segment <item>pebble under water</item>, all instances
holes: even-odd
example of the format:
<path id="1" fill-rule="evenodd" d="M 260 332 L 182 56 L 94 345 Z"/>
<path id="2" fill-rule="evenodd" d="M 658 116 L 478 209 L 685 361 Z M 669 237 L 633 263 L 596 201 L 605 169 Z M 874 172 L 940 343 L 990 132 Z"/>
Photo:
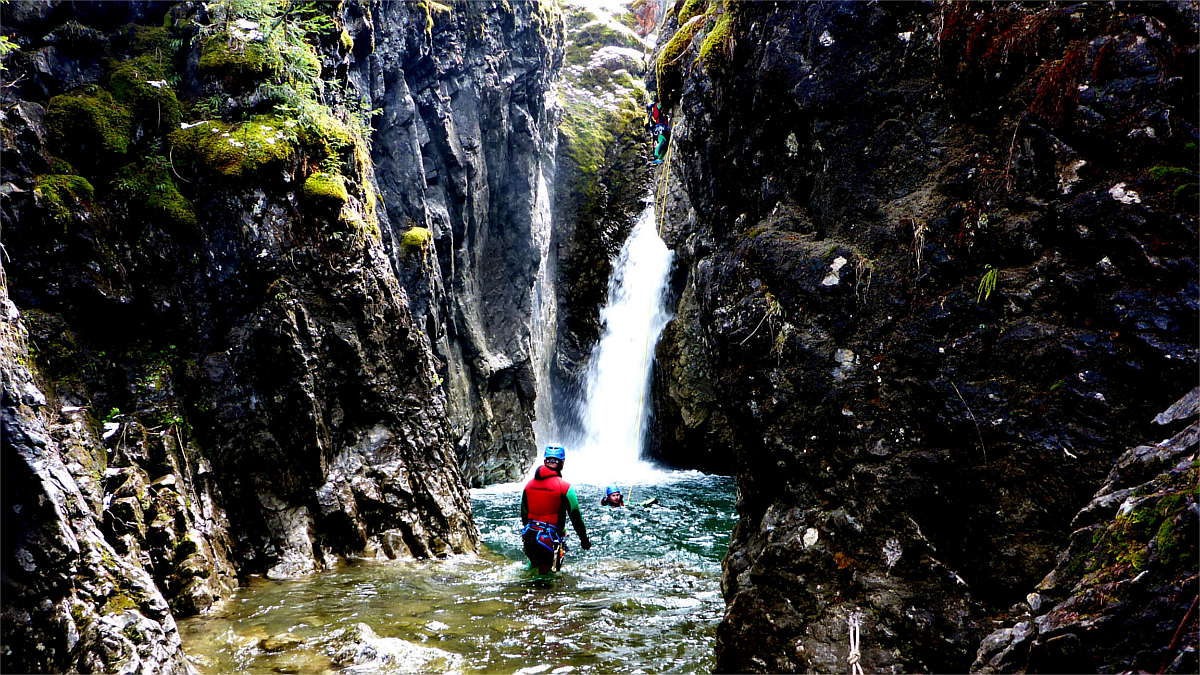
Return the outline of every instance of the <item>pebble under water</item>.
<path id="1" fill-rule="evenodd" d="M 369 669 L 349 667 L 332 659 L 337 633 L 357 623 L 365 623 L 381 638 L 396 638 L 446 652 L 445 669 L 471 673 L 711 672 L 715 629 L 724 609 L 719 589 L 720 567 L 734 522 L 734 486 L 731 478 L 681 472 L 668 474 L 655 484 L 620 486 L 630 494 L 629 504 L 657 498 L 655 506 L 614 509 L 598 505 L 604 487 L 575 483 L 593 548 L 583 553 L 572 531 L 569 540 L 571 549 L 562 572 L 548 580 L 534 577 L 522 553 L 517 516 L 521 485 L 511 484 L 472 491 L 474 514 L 485 547 L 481 555 L 417 561 L 364 561 L 291 582 L 254 579 L 214 614 L 180 621 L 185 649 L 203 673 L 263 673 L 353 670 L 357 672 L 408 672 L 412 666 L 371 664 Z"/>

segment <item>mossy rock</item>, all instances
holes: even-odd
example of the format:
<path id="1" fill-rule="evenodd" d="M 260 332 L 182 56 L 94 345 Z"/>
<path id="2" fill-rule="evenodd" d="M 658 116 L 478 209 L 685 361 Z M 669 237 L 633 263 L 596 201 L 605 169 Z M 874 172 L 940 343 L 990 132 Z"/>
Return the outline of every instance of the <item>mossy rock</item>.
<path id="1" fill-rule="evenodd" d="M 302 191 L 305 197 L 316 203 L 338 208 L 349 200 L 349 195 L 346 188 L 344 178 L 340 175 L 322 172 L 317 172 L 309 176 L 305 181 Z"/>
<path id="2" fill-rule="evenodd" d="M 656 76 L 658 97 L 665 110 L 673 107 L 678 98 L 682 84 L 687 52 L 691 47 L 694 38 L 705 21 L 704 16 L 696 16 L 679 28 L 659 53 L 656 63 Z"/>
<path id="3" fill-rule="evenodd" d="M 401 236 L 401 249 L 402 253 L 407 253 L 412 250 L 425 250 L 432 240 L 432 232 L 427 228 L 419 226 L 412 226 Z"/>
<path id="4" fill-rule="evenodd" d="M 173 52 L 169 49 L 166 29 L 137 27 L 132 41 L 140 55 L 112 64 L 109 83 L 115 99 L 124 104 L 137 114 L 138 118 L 149 126 L 171 128 L 176 127 L 181 118 L 181 106 L 170 83 L 176 76 L 173 60 Z"/>
<path id="5" fill-rule="evenodd" d="M 138 604 L 133 598 L 126 594 L 118 592 L 108 598 L 100 612 L 104 615 L 120 613 L 130 609 L 138 609 Z"/>
<path id="6" fill-rule="evenodd" d="M 277 74 L 277 66 L 272 59 L 264 43 L 240 40 L 227 32 L 221 32 L 207 38 L 202 42 L 198 67 L 201 75 L 253 84 L 264 78 Z"/>
<path id="7" fill-rule="evenodd" d="M 71 222 L 78 213 L 85 211 L 94 199 L 94 188 L 86 178 L 77 175 L 48 174 L 35 177 L 34 193 L 53 222 L 65 224 Z"/>
<path id="8" fill-rule="evenodd" d="M 719 17 L 715 24 L 705 37 L 699 51 L 699 58 L 706 68 L 712 69 L 718 67 L 727 61 L 732 51 L 734 31 L 734 14 L 732 9 L 726 9 Z"/>
<path id="9" fill-rule="evenodd" d="M 168 159 L 157 156 L 152 156 L 119 170 L 113 183 L 114 188 L 127 199 L 136 215 L 173 228 L 177 226 L 191 227 L 197 225 L 197 218 L 193 205 L 179 190 L 170 173 Z"/>
<path id="10" fill-rule="evenodd" d="M 1102 583 L 1148 570 L 1158 575 L 1171 575 L 1194 567 L 1197 560 L 1197 547 L 1191 531 L 1194 527 L 1194 518 L 1188 510 L 1196 498 L 1194 484 L 1200 472 L 1193 468 L 1170 477 L 1166 485 L 1156 485 L 1154 493 L 1142 498 L 1127 512 L 1117 515 L 1111 523 L 1097 531 L 1093 536 L 1094 547 L 1087 560 L 1085 583 Z"/>
<path id="11" fill-rule="evenodd" d="M 299 142 L 305 149 L 308 156 L 320 163 L 329 160 L 336 166 L 342 166 L 351 160 L 358 142 L 353 132 L 348 125 L 332 115 L 325 109 L 316 109 L 306 116 L 303 123 L 298 123 L 297 129 Z"/>
<path id="12" fill-rule="evenodd" d="M 132 141 L 132 116 L 127 108 L 115 101 L 111 93 L 96 86 L 89 86 L 75 92 L 52 97 L 48 103 L 45 119 L 52 151 L 66 157 L 76 164 L 97 167 L 126 154 Z"/>
<path id="13" fill-rule="evenodd" d="M 260 174 L 270 168 L 282 168 L 296 158 L 299 139 L 296 121 L 272 116 L 259 116 L 249 121 L 233 124 L 210 121 L 172 132 L 168 138 L 177 158 L 191 163 L 196 170 L 220 175 L 231 178 L 242 178 Z"/>
<path id="14" fill-rule="evenodd" d="M 681 25 L 686 23 L 695 16 L 703 14 L 708 10 L 709 0 L 686 0 L 678 12 L 678 20 Z"/>
<path id="15" fill-rule="evenodd" d="M 593 21 L 584 25 L 578 30 L 569 34 L 568 39 L 569 43 L 566 49 L 564 61 L 567 65 L 586 65 L 595 51 L 601 47 L 610 46 L 624 47 L 641 50 L 645 47 L 633 31 L 622 25 L 615 25 L 599 21 Z"/>
<path id="16" fill-rule="evenodd" d="M 635 136 L 639 134 L 644 113 L 638 100 L 633 97 L 627 97 L 619 101 L 619 107 L 611 108 L 599 103 L 595 99 L 582 96 L 574 96 L 565 102 L 559 129 L 561 148 L 576 169 L 578 175 L 573 188 L 582 196 L 581 207 L 585 211 L 598 197 L 602 189 L 601 174 L 605 167 L 615 139 L 620 136 Z"/>

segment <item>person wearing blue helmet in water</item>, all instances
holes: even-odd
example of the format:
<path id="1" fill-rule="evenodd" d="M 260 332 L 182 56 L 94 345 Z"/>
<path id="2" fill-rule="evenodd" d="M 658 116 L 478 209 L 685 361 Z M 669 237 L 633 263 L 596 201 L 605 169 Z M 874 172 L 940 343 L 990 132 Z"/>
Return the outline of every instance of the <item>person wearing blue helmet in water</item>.
<path id="1" fill-rule="evenodd" d="M 524 553 L 541 576 L 547 574 L 553 569 L 558 569 L 565 554 L 564 529 L 568 515 L 584 550 L 590 549 L 591 545 L 581 515 L 577 496 L 573 487 L 560 476 L 565 460 L 565 449 L 560 446 L 546 446 L 543 465 L 538 467 L 533 478 L 528 482 L 523 490 L 520 509 Z"/>
<path id="2" fill-rule="evenodd" d="M 605 490 L 605 496 L 600 500 L 600 505 L 621 508 L 625 506 L 623 501 L 624 497 L 619 487 L 615 486 L 608 486 Z"/>

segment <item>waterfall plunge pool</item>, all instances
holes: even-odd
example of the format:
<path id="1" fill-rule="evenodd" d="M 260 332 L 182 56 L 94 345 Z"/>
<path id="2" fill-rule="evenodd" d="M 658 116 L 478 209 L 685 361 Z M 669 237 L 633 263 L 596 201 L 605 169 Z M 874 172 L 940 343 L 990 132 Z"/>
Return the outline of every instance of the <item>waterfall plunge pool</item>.
<path id="1" fill-rule="evenodd" d="M 302 579 L 287 581 L 254 580 L 214 613 L 180 621 L 185 649 L 203 673 L 411 672 L 412 665 L 378 663 L 356 667 L 334 662 L 336 634 L 354 624 L 365 623 L 381 638 L 396 638 L 447 652 L 446 669 L 470 673 L 510 673 L 709 672 L 712 668 L 716 625 L 725 609 L 719 590 L 720 569 L 735 519 L 733 479 L 691 472 L 663 473 L 655 483 L 620 485 L 637 503 L 656 496 L 656 506 L 613 509 L 598 505 L 604 486 L 575 483 L 593 548 L 583 553 L 573 532 L 569 538 L 571 550 L 561 573 L 550 580 L 535 579 L 528 569 L 518 534 L 520 483 L 472 490 L 474 514 L 484 546 L 480 555 L 416 561 L 364 561 Z M 569 462 L 564 477 L 572 478 Z"/>

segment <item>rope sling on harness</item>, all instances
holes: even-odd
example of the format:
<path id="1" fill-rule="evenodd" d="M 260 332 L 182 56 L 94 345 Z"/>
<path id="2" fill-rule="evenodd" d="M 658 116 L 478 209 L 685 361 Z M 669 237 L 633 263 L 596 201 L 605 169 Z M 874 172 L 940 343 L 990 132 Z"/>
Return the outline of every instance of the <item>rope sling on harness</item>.
<path id="1" fill-rule="evenodd" d="M 860 661 L 861 656 L 860 651 L 860 631 L 861 619 L 858 612 L 854 612 L 848 617 L 849 633 L 849 652 L 847 660 L 850 666 L 850 671 L 851 675 L 863 675 L 864 671 Z"/>
<path id="2" fill-rule="evenodd" d="M 555 554 L 558 557 L 563 548 L 563 537 L 559 532 L 557 527 L 551 524 L 540 521 L 535 521 L 531 520 L 524 527 L 521 533 L 523 537 L 531 531 L 536 533 L 535 539 L 538 544 Z"/>

